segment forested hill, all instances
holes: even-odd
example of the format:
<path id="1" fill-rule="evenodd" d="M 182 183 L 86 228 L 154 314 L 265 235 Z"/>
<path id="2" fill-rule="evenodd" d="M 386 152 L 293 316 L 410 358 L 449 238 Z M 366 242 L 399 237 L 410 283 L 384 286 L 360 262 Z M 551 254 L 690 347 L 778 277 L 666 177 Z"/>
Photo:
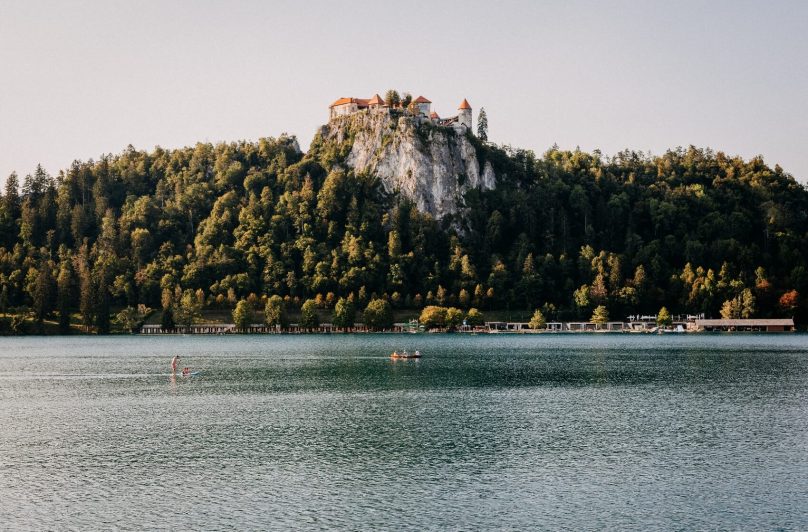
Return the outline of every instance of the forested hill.
<path id="1" fill-rule="evenodd" d="M 673 313 L 703 313 L 716 317 L 721 310 L 744 316 L 805 316 L 808 287 L 808 191 L 778 167 L 770 168 L 759 157 L 748 161 L 706 149 L 677 149 L 656 157 L 626 151 L 611 158 L 579 151 L 548 150 L 544 155 L 483 143 L 469 134 L 481 163 L 490 162 L 498 179 L 495 190 L 473 189 L 466 193 L 464 209 L 439 221 L 421 213 L 399 195 L 385 193 L 373 175 L 353 175 L 342 163 L 350 146 L 315 138 L 308 153 L 301 153 L 292 137 L 144 152 L 129 148 L 121 154 L 75 164 L 52 178 L 40 168 L 23 179 L 10 175 L 0 205 L 0 314 L 29 312 L 39 319 L 61 319 L 64 328 L 71 312 L 99 332 L 108 331 L 111 313 L 141 303 L 156 309 L 180 304 L 183 294 L 211 308 L 228 308 L 244 297 L 259 306 L 262 296 L 280 295 L 294 308 L 310 297 L 325 308 L 341 297 L 352 299 L 360 310 L 374 295 L 388 299 L 394 307 L 415 309 L 431 303 L 487 309 L 543 309 L 548 319 L 588 318 L 601 303 L 618 320 L 632 313 L 655 313 L 664 305 Z"/>

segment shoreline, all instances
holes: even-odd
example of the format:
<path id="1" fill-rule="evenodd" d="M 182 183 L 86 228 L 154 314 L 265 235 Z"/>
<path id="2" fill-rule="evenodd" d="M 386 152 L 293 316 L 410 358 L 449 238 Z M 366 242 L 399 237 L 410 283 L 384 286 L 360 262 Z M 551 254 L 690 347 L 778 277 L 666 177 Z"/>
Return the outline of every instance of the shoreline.
<path id="1" fill-rule="evenodd" d="M 610 331 L 606 330 L 588 331 L 505 331 L 493 332 L 485 331 L 481 332 L 463 331 L 429 331 L 413 332 L 388 330 L 374 331 L 304 331 L 256 332 L 234 332 L 208 333 L 175 331 L 155 333 L 129 332 L 112 332 L 105 334 L 99 334 L 91 332 L 47 333 L 0 334 L 0 338 L 43 337 L 159 337 L 169 336 L 173 337 L 186 336 L 214 337 L 227 336 L 308 336 L 355 335 L 359 336 L 368 335 L 426 335 L 503 336 L 544 336 L 548 335 L 559 336 L 593 335 L 658 336 L 704 336 L 727 335 L 771 335 L 776 336 L 794 334 L 807 334 L 808 330 L 796 329 L 791 331 L 685 331 L 680 332 L 674 331 L 657 332 L 643 331 Z"/>

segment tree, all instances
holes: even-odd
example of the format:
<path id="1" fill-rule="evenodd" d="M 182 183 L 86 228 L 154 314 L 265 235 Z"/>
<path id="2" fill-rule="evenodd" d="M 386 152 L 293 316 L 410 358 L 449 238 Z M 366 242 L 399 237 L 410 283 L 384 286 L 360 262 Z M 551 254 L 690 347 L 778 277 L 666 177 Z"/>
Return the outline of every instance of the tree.
<path id="1" fill-rule="evenodd" d="M 0 315 L 4 315 L 7 313 L 9 302 L 9 292 L 7 284 L 3 284 L 0 293 Z"/>
<path id="2" fill-rule="evenodd" d="M 289 324 L 285 304 L 282 297 L 278 295 L 272 295 L 267 301 L 264 311 L 266 324 L 271 327 L 287 328 Z"/>
<path id="3" fill-rule="evenodd" d="M 534 313 L 529 322 L 529 327 L 535 330 L 544 329 L 546 325 L 546 320 L 544 315 L 540 309 L 536 309 Z"/>
<path id="4" fill-rule="evenodd" d="M 164 331 L 173 331 L 176 327 L 172 306 L 168 306 L 163 308 L 161 319 L 161 329 Z"/>
<path id="5" fill-rule="evenodd" d="M 129 306 L 119 312 L 115 317 L 115 321 L 120 325 L 122 329 L 129 331 L 130 333 L 134 333 L 142 327 L 143 322 L 146 316 L 151 310 L 141 305 L 142 308 L 137 308 Z"/>
<path id="6" fill-rule="evenodd" d="M 410 108 L 410 106 L 413 100 L 413 98 L 411 94 L 407 92 L 403 96 L 401 100 L 401 106 L 406 109 Z"/>
<path id="7" fill-rule="evenodd" d="M 117 257 L 110 251 L 106 250 L 101 252 L 95 262 L 93 269 L 93 278 L 95 286 L 94 293 L 95 298 L 93 302 L 93 312 L 95 319 L 96 331 L 100 334 L 109 334 L 111 322 L 110 317 L 111 295 L 111 287 L 118 264 Z"/>
<path id="8" fill-rule="evenodd" d="M 391 89 L 386 92 L 385 96 L 385 100 L 386 104 L 390 107 L 396 107 L 400 104 L 401 100 L 399 93 L 395 89 Z"/>
<path id="9" fill-rule="evenodd" d="M 431 305 L 424 308 L 421 313 L 419 319 L 419 323 L 424 326 L 427 330 L 431 329 L 442 328 L 446 326 L 446 319 L 447 309 L 443 307 Z"/>
<path id="10" fill-rule="evenodd" d="M 453 330 L 459 327 L 462 323 L 464 315 L 461 309 L 451 307 L 446 310 L 446 325 L 448 329 Z"/>
<path id="11" fill-rule="evenodd" d="M 364 324 L 370 329 L 375 331 L 389 329 L 393 326 L 393 319 L 392 308 L 386 300 L 382 299 L 373 299 L 368 304 L 364 312 Z"/>
<path id="12" fill-rule="evenodd" d="M 307 299 L 301 307 L 301 313 L 300 326 L 308 330 L 309 330 L 319 327 L 319 317 L 317 313 L 317 305 L 315 300 L 311 299 Z"/>
<path id="13" fill-rule="evenodd" d="M 50 260 L 43 258 L 36 279 L 35 288 L 32 295 L 34 315 L 40 326 L 52 307 L 52 298 L 54 290 L 54 282 L 51 270 Z"/>
<path id="14" fill-rule="evenodd" d="M 166 288 L 175 318 L 182 319 L 181 299 L 186 288 L 231 311 L 247 294 L 278 294 L 297 310 L 305 299 L 322 293 L 323 308 L 335 309 L 340 294 L 363 310 L 370 299 L 386 298 L 395 309 L 437 305 L 484 309 L 534 308 L 543 300 L 556 306 L 554 313 L 541 308 L 546 320 L 589 318 L 595 305 L 606 305 L 614 316 L 630 311 L 645 314 L 670 304 L 687 313 L 717 314 L 725 300 L 735 316 L 772 316 L 787 313 L 801 322 L 808 311 L 803 295 L 808 291 L 808 249 L 805 245 L 805 218 L 808 190 L 780 168 L 769 168 L 759 157 L 748 161 L 693 146 L 654 156 L 626 150 L 611 157 L 554 147 L 543 154 L 490 144 L 477 128 L 477 157 L 508 183 L 490 190 L 469 190 L 459 211 L 429 204 L 431 214 L 419 211 L 409 192 L 390 194 L 377 176 L 355 171 L 347 162 L 351 136 L 316 136 L 308 153 L 301 153 L 292 137 L 223 144 L 200 143 L 192 147 L 144 152 L 128 148 L 119 154 L 72 164 L 54 180 L 41 167 L 29 172 L 22 195 L 16 175 L 9 176 L 0 205 L 0 306 L 22 315 L 49 316 L 55 308 L 66 332 L 70 313 L 79 310 L 86 330 L 106 331 L 111 313 L 141 304 L 157 307 Z M 406 141 L 395 126 L 383 135 L 382 145 Z M 46 260 L 56 287 L 47 291 L 47 276 L 38 276 Z M 433 210 L 455 213 L 436 220 Z M 779 300 L 788 289 L 796 292 L 781 304 Z M 475 127 L 486 125 L 481 115 Z"/>
<path id="15" fill-rule="evenodd" d="M 528 253 L 523 263 L 522 274 L 518 284 L 518 290 L 524 300 L 525 306 L 530 306 L 532 302 L 536 299 L 539 293 L 541 282 L 540 276 L 536 270 L 532 253 Z"/>
<path id="16" fill-rule="evenodd" d="M 21 203 L 18 188 L 18 179 L 16 173 L 12 173 L 6 180 L 5 193 L 0 200 L 0 246 L 4 246 L 10 249 L 14 246 L 18 235 L 17 224 L 17 220 L 20 214 L 20 207 Z"/>
<path id="17" fill-rule="evenodd" d="M 232 318 L 236 328 L 242 331 L 247 331 L 251 325 L 253 320 L 253 308 L 248 301 L 241 299 L 237 304 L 232 313 Z"/>
<path id="18" fill-rule="evenodd" d="M 609 316 L 606 306 L 600 305 L 595 308 L 590 320 L 591 321 L 596 324 L 599 328 L 606 324 L 609 320 Z"/>
<path id="19" fill-rule="evenodd" d="M 397 230 L 391 230 L 388 236 L 388 254 L 391 259 L 398 259 L 401 254 L 401 239 Z"/>
<path id="20" fill-rule="evenodd" d="M 194 322 L 194 321 L 201 317 L 201 306 L 195 295 L 194 291 L 190 289 L 186 289 L 181 296 L 174 312 L 175 318 L 178 324 L 189 329 Z"/>
<path id="21" fill-rule="evenodd" d="M 95 291 L 90 269 L 84 257 L 80 257 L 79 262 L 80 302 L 80 312 L 82 316 L 82 322 L 86 330 L 92 325 L 94 318 L 94 298 Z"/>
<path id="22" fill-rule="evenodd" d="M 672 318 L 667 308 L 663 306 L 659 311 L 657 315 L 657 325 L 660 327 L 668 327 L 672 325 Z"/>
<path id="23" fill-rule="evenodd" d="M 798 307 L 799 301 L 799 294 L 797 290 L 791 290 L 786 292 L 779 298 L 778 303 L 779 308 L 786 314 L 793 314 Z"/>
<path id="24" fill-rule="evenodd" d="M 354 304 L 350 301 L 344 298 L 339 298 L 335 306 L 332 320 L 333 326 L 344 328 L 349 328 L 354 326 L 355 314 L 356 310 Z"/>
<path id="25" fill-rule="evenodd" d="M 583 310 L 587 307 L 589 307 L 591 303 L 589 295 L 590 295 L 590 290 L 587 285 L 583 285 L 573 293 L 573 297 L 575 305 L 581 310 Z"/>
<path id="26" fill-rule="evenodd" d="M 57 279 L 57 309 L 59 316 L 59 331 L 64 334 L 70 332 L 70 308 L 72 303 L 73 281 L 73 271 L 71 263 L 68 257 L 63 257 Z"/>
<path id="27" fill-rule="evenodd" d="M 5 188 L 5 192 L 2 198 L 2 204 L 11 220 L 16 220 L 20 215 L 21 199 L 19 193 L 19 180 L 16 172 L 12 172 L 6 179 Z"/>
<path id="28" fill-rule="evenodd" d="M 751 318 L 755 314 L 756 310 L 756 300 L 753 294 L 751 289 L 747 288 L 742 291 L 740 296 L 741 300 L 741 317 L 745 319 Z"/>
<path id="29" fill-rule="evenodd" d="M 474 327 L 475 326 L 479 326 L 484 324 L 484 316 L 482 312 L 475 308 L 470 308 L 466 316 L 466 321 L 467 325 Z"/>
<path id="30" fill-rule="evenodd" d="M 729 300 L 725 300 L 721 307 L 720 314 L 723 319 L 737 319 L 740 315 L 740 309 L 737 300 L 733 298 Z"/>
<path id="31" fill-rule="evenodd" d="M 487 115 L 484 108 L 481 107 L 478 116 L 478 120 L 477 135 L 480 140 L 487 143 L 488 137 L 488 126 Z"/>
<path id="32" fill-rule="evenodd" d="M 747 288 L 733 298 L 724 301 L 721 308 L 721 315 L 723 319 L 750 319 L 755 312 L 755 299 L 750 289 Z"/>
<path id="33" fill-rule="evenodd" d="M 471 302 L 469 292 L 465 289 L 461 289 L 457 299 L 462 308 L 467 308 Z"/>
<path id="34" fill-rule="evenodd" d="M 436 301 L 441 305 L 445 305 L 448 301 L 448 294 L 445 288 L 439 285 L 436 294 Z"/>

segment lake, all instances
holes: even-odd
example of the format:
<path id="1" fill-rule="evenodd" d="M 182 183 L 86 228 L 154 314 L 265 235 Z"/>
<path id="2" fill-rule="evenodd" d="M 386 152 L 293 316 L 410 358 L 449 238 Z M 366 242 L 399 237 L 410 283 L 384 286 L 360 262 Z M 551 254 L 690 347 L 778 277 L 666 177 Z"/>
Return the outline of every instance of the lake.
<path id="1" fill-rule="evenodd" d="M 59 337 L 0 338 L 0 529 L 409 529 L 571 528 L 576 529 L 808 529 L 808 336 L 804 335 L 426 335 Z M 200 375 L 170 379 L 169 360 L 175 355 Z M 389 360 L 388 353 L 405 348 L 425 353 L 421 360 Z"/>

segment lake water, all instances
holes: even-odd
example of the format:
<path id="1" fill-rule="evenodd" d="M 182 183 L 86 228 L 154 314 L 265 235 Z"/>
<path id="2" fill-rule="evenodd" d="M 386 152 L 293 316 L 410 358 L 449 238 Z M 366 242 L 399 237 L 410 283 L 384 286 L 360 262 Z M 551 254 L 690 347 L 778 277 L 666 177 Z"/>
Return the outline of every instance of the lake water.
<path id="1" fill-rule="evenodd" d="M 808 335 L 542 335 L 534 336 L 480 335 L 235 336 L 0 338 L 0 529 L 376 529 L 595 528 L 622 529 L 808 529 Z M 169 359 L 176 354 L 200 376 L 169 379 Z M 391 361 L 386 354 L 398 348 L 421 349 L 424 359 Z"/>

